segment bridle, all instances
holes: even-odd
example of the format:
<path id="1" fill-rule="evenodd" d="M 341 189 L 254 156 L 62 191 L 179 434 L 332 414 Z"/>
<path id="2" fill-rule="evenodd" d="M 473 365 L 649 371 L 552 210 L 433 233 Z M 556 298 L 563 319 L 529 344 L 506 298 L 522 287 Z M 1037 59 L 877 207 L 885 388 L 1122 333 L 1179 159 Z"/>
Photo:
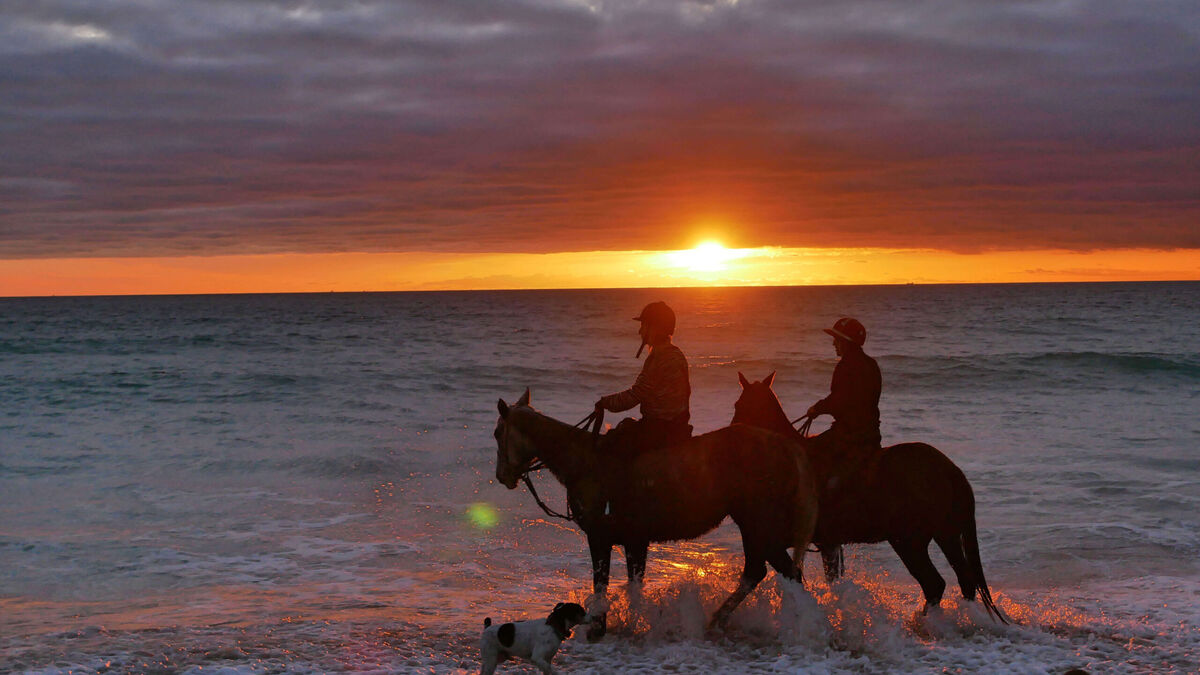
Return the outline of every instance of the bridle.
<path id="1" fill-rule="evenodd" d="M 531 479 L 529 474 L 545 468 L 545 463 L 539 459 L 532 461 L 519 478 L 524 482 L 537 504 L 547 516 L 574 522 L 577 522 L 577 517 L 568 499 L 567 513 L 563 514 L 551 509 L 540 497 Z M 604 412 L 602 408 L 597 407 L 594 411 L 575 425 L 575 429 L 590 429 L 594 450 L 598 447 L 601 430 L 603 426 Z"/>

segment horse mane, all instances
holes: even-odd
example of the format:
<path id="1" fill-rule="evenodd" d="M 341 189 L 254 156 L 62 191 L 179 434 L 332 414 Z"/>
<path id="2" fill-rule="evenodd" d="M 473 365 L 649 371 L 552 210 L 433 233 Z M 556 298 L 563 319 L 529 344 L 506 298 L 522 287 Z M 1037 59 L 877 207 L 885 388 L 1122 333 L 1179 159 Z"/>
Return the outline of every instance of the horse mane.
<path id="1" fill-rule="evenodd" d="M 560 482 L 564 482 L 572 472 L 568 469 L 568 464 L 580 465 L 595 462 L 591 432 L 578 428 L 542 413 L 527 403 L 511 407 L 505 421 L 510 424 L 517 421 L 517 428 L 523 433 L 528 435 L 535 445 L 544 448 L 553 448 L 554 452 L 543 452 L 537 456 Z"/>
<path id="2" fill-rule="evenodd" d="M 513 406 L 510 410 L 510 415 L 514 413 L 532 420 L 533 433 L 540 435 L 576 435 L 581 437 L 585 434 L 589 434 L 587 430 L 578 428 L 545 414 L 528 404 Z"/>

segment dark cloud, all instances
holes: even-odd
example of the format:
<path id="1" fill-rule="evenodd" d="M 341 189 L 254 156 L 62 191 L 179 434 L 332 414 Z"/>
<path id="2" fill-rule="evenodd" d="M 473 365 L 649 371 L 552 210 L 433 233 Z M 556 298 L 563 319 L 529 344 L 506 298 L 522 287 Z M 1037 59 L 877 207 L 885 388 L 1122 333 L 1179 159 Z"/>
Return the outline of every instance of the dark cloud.
<path id="1" fill-rule="evenodd" d="M 525 251 L 673 248 L 689 245 L 698 223 L 715 220 L 740 229 L 731 242 L 743 245 L 936 247 L 957 250 L 1020 248 L 1200 247 L 1200 6 L 1186 0 L 1153 3 L 971 0 L 794 2 L 777 1 L 431 0 L 405 2 L 175 2 L 167 0 L 5 0 L 0 12 L 0 257 L 303 251 Z"/>

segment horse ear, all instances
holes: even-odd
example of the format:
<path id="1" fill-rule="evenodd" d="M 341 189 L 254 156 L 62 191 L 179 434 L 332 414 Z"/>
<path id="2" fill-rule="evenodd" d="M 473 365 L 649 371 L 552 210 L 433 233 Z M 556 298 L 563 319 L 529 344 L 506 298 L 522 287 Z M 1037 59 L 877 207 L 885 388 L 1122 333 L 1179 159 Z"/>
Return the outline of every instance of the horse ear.
<path id="1" fill-rule="evenodd" d="M 738 372 L 739 383 L 743 389 L 747 388 L 750 384 L 750 383 L 745 377 L 741 371 Z"/>
<path id="2" fill-rule="evenodd" d="M 529 388 L 527 387 L 524 393 L 516 403 L 517 406 L 528 406 L 530 403 L 531 393 Z"/>
<path id="3" fill-rule="evenodd" d="M 763 382 L 769 389 L 772 385 L 773 381 L 777 371 L 772 371 L 763 381 Z"/>
<path id="4" fill-rule="evenodd" d="M 502 399 L 498 399 L 498 404 L 497 408 L 499 413 L 502 418 L 507 418 L 509 411 L 509 407 L 507 403 Z"/>

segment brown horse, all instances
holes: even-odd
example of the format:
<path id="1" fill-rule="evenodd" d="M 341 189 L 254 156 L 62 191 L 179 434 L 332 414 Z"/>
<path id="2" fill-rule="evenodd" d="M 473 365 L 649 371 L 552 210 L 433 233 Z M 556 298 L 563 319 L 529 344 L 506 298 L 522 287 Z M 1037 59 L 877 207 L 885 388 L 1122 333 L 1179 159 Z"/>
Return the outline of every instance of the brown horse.
<path id="1" fill-rule="evenodd" d="M 972 488 L 962 471 L 938 449 L 923 443 L 906 443 L 888 447 L 859 470 L 858 477 L 846 476 L 841 453 L 819 451 L 805 443 L 807 454 L 821 486 L 826 486 L 831 477 L 840 476 L 843 487 L 836 508 L 832 508 L 824 491 L 814 538 L 824 557 L 826 578 L 836 578 L 840 565 L 832 564 L 827 553 L 846 543 L 872 543 L 888 541 L 921 587 L 926 601 L 925 610 L 940 603 L 946 584 L 931 561 L 928 551 L 930 541 L 936 541 L 955 571 L 963 598 L 973 601 L 977 591 L 988 614 L 1008 623 L 994 603 L 982 569 L 975 522 L 975 503 Z M 739 372 L 743 392 L 735 404 L 734 421 L 789 434 L 803 441 L 807 439 L 793 428 L 772 388 L 774 372 L 761 382 L 750 382 Z"/>
<path id="2" fill-rule="evenodd" d="M 593 592 L 602 599 L 608 587 L 612 547 L 619 544 L 625 548 L 629 581 L 639 585 L 643 579 L 649 543 L 696 538 L 717 527 L 727 515 L 739 526 L 746 560 L 739 585 L 713 616 L 708 627 L 723 626 L 731 613 L 766 575 L 766 562 L 787 578 L 801 582 L 802 559 L 816 523 L 816 487 L 805 457 L 791 437 L 740 424 L 699 436 L 669 448 L 649 450 L 633 457 L 594 439 L 591 433 L 545 416 L 530 407 L 528 389 L 514 406 L 498 401 L 499 418 L 494 434 L 498 444 L 496 479 L 513 490 L 537 458 L 565 486 L 572 518 L 587 535 L 593 567 Z M 598 640 L 606 631 L 606 613 L 598 613 L 587 635 Z M 794 546 L 794 560 L 786 551 Z"/>

